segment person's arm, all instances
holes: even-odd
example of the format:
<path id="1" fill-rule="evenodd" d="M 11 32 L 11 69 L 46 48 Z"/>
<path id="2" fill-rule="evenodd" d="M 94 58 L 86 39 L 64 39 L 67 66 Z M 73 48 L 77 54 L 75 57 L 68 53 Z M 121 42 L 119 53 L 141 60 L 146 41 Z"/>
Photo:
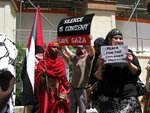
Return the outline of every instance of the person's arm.
<path id="1" fill-rule="evenodd" d="M 94 74 L 97 79 L 102 80 L 103 79 L 102 72 L 103 67 L 104 66 L 100 65 L 95 73 L 96 74 Z"/>
<path id="2" fill-rule="evenodd" d="M 94 74 L 97 79 L 102 80 L 103 79 L 102 72 L 103 72 L 104 60 L 101 54 L 98 59 L 99 66 L 97 70 Z"/>
<path id="3" fill-rule="evenodd" d="M 7 103 L 10 97 L 12 92 L 13 92 L 15 80 L 11 73 L 7 71 L 5 73 L 4 71 L 1 75 L 0 73 L 0 112 L 1 112 Z"/>
<path id="4" fill-rule="evenodd" d="M 135 55 L 133 54 L 130 53 L 132 52 L 128 52 L 127 55 L 127 60 L 128 62 L 127 63 L 130 70 L 133 75 L 139 76 L 141 72 L 141 68 L 137 59 Z"/>
<path id="5" fill-rule="evenodd" d="M 90 45 L 87 46 L 89 56 L 92 57 L 94 56 L 95 52 L 93 47 L 91 43 L 92 37 L 91 35 L 90 40 Z"/>
<path id="6" fill-rule="evenodd" d="M 128 65 L 130 70 L 133 75 L 135 75 L 136 74 L 138 69 L 133 63 L 129 62 L 128 61 Z"/>
<path id="7" fill-rule="evenodd" d="M 68 61 L 70 60 L 70 58 L 64 50 L 62 48 L 62 54 L 65 60 Z"/>
<path id="8" fill-rule="evenodd" d="M 89 99 L 90 96 L 93 92 L 93 90 L 100 91 L 97 89 L 102 89 L 99 87 L 100 85 L 99 81 L 96 81 L 94 84 L 87 89 L 87 95 Z"/>
<path id="9" fill-rule="evenodd" d="M 147 72 L 147 75 L 146 75 L 146 83 L 145 83 L 146 84 L 147 91 L 150 92 L 150 60 L 148 61 L 148 63 L 145 69 L 146 69 Z M 150 93 L 149 94 L 150 94 Z"/>
<path id="10" fill-rule="evenodd" d="M 61 52 L 65 52 L 65 53 L 68 57 L 69 60 L 73 54 L 74 53 L 70 51 L 67 46 L 62 46 L 63 51 Z"/>

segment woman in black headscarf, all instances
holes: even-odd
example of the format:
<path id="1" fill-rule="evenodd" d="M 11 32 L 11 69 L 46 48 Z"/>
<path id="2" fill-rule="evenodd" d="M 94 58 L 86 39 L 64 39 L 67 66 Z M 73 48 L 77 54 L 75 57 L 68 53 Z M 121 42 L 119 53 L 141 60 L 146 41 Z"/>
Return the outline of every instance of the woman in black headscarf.
<path id="1" fill-rule="evenodd" d="M 134 79 L 135 79 L 139 76 L 141 72 L 141 68 L 138 60 L 131 50 L 128 50 L 126 57 L 127 63 L 110 63 L 104 64 L 104 59 L 101 55 L 99 58 L 99 67 L 95 75 L 98 79 L 103 81 L 102 90 L 104 96 L 102 96 L 100 104 L 100 113 L 142 113 L 139 101 L 138 100 L 138 96 L 136 88 Z M 123 45 L 123 37 L 121 32 L 117 29 L 112 29 L 107 35 L 104 41 L 104 46 L 116 46 Z"/>

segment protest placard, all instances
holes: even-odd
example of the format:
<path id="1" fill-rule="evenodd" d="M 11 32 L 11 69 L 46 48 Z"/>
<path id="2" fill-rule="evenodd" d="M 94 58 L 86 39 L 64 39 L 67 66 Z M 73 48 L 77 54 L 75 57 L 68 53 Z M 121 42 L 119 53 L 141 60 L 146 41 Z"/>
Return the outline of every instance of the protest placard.
<path id="1" fill-rule="evenodd" d="M 128 50 L 128 46 L 126 45 L 119 45 L 115 46 L 101 46 L 101 52 L 103 59 L 104 57 L 105 63 L 104 61 L 105 65 L 107 63 L 117 63 L 115 62 L 122 63 L 126 63 L 127 62 L 126 58 Z"/>
<path id="2" fill-rule="evenodd" d="M 95 14 L 86 14 L 88 15 L 79 16 L 68 18 L 62 19 L 59 24 L 57 30 L 58 39 L 57 39 L 59 44 L 62 45 L 89 45 L 90 43 L 90 31 L 92 19 L 94 15 Z"/>

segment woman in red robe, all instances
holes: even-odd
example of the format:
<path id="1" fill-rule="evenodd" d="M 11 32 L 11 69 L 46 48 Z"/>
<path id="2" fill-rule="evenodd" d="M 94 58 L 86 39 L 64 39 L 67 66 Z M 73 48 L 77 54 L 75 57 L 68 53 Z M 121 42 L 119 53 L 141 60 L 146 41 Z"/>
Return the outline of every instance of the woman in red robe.
<path id="1" fill-rule="evenodd" d="M 69 97 L 68 95 L 70 91 L 70 86 L 68 81 L 66 77 L 66 66 L 65 61 L 62 57 L 58 55 L 59 49 L 59 44 L 56 42 L 50 42 L 47 47 L 45 52 L 44 59 L 39 62 L 37 66 L 36 74 L 35 79 L 35 87 L 37 91 L 38 101 L 39 105 L 38 106 L 38 113 L 69 113 Z"/>

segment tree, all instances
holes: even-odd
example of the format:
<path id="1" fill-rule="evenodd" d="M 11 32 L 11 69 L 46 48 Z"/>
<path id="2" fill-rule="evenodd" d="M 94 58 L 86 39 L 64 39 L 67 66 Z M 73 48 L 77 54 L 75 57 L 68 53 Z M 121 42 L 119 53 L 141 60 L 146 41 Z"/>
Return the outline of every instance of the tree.
<path id="1" fill-rule="evenodd" d="M 72 78 L 72 62 L 70 61 L 68 62 L 69 68 L 69 76 L 70 74 L 69 78 L 69 82 L 71 82 Z M 74 50 L 73 46 L 68 46 L 69 49 L 74 53 L 75 53 L 75 48 Z"/>

